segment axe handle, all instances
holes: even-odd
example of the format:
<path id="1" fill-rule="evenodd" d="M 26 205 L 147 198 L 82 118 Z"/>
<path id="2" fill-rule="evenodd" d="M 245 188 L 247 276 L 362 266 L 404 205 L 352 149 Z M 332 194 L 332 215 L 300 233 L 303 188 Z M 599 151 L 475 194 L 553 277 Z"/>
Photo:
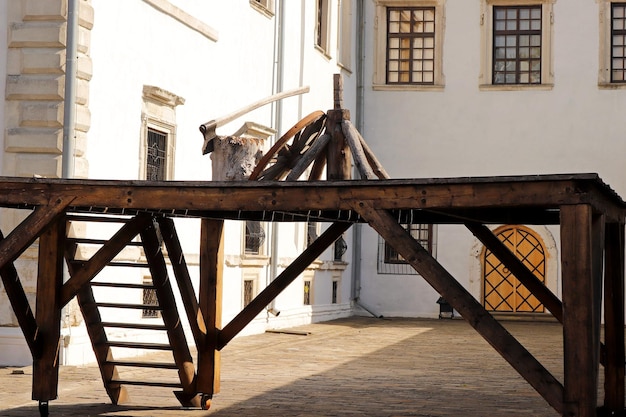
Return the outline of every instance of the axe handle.
<path id="1" fill-rule="evenodd" d="M 277 101 L 292 96 L 308 93 L 310 89 L 309 86 L 302 87 L 278 93 L 260 100 L 251 104 L 232 113 L 207 122 L 200 126 L 200 130 L 204 133 L 210 128 L 216 128 L 234 120 L 243 115 L 249 112 L 272 102 Z"/>

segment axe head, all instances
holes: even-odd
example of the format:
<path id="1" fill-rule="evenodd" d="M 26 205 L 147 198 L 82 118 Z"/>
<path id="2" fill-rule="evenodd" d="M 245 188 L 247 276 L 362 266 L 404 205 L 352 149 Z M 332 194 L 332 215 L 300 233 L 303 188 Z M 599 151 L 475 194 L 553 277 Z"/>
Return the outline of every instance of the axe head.
<path id="1" fill-rule="evenodd" d="M 202 154 L 204 155 L 209 153 L 214 150 L 214 139 L 217 137 L 216 133 L 217 123 L 214 121 L 212 121 L 207 123 L 200 126 L 199 128 L 204 137 L 204 141 L 202 149 Z"/>

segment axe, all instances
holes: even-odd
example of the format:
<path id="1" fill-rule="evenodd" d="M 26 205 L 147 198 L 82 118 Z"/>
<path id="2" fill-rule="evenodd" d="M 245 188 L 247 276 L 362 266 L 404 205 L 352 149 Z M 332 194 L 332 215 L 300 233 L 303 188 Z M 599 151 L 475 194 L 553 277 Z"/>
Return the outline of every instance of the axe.
<path id="1" fill-rule="evenodd" d="M 213 140 L 217 137 L 216 128 L 232 121 L 249 112 L 265 105 L 291 96 L 303 94 L 309 92 L 310 88 L 307 86 L 278 93 L 253 103 L 230 114 L 212 120 L 202 124 L 199 128 L 204 137 L 204 142 L 202 150 L 203 154 L 211 153 L 214 149 L 214 144 Z"/>

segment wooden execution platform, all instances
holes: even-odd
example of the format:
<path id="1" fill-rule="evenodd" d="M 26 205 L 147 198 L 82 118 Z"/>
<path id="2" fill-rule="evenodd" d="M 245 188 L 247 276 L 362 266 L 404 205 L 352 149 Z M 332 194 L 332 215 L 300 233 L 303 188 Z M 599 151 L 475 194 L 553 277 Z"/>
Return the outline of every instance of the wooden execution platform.
<path id="1" fill-rule="evenodd" d="M 90 333 L 107 392 L 114 403 L 124 401 L 124 385 L 138 382 L 117 380 L 117 366 L 103 328 L 117 324 L 101 322 L 90 284 L 93 278 L 139 235 L 151 270 L 176 367 L 181 378 L 179 397 L 182 404 L 201 406 L 199 398 L 206 402 L 219 388 L 219 351 L 339 236 L 356 222 L 368 223 L 414 267 L 561 415 L 570 416 L 624 415 L 624 202 L 594 174 L 477 178 L 327 181 L 315 182 L 154 182 L 0 178 L 0 206 L 29 211 L 28 217 L 0 242 L 0 275 L 33 357 L 33 399 L 40 401 L 42 414 L 47 413 L 47 402 L 57 397 L 61 308 L 77 295 Z M 561 384 L 483 308 L 474 297 L 400 226 L 410 223 L 463 224 L 492 251 L 563 325 L 565 378 Z M 219 329 L 221 287 L 223 222 L 227 219 L 287 222 L 308 220 L 331 223 L 325 232 L 229 323 Z M 560 224 L 563 291 L 562 301 L 556 297 L 491 233 L 486 224 Z M 68 222 L 92 220 L 123 223 L 118 232 L 88 260 L 76 261 L 73 252 L 79 242 L 66 234 Z M 177 216 L 201 218 L 202 236 L 200 243 L 200 291 L 195 295 L 173 222 Z M 39 268 L 35 309 L 31 309 L 13 263 L 35 240 L 39 239 Z M 196 365 L 192 361 L 169 285 L 161 241 L 166 246 L 198 350 Z M 598 368 L 602 362 L 605 375 L 603 415 L 597 408 Z M 70 278 L 63 283 L 63 258 L 68 262 Z M 600 340 L 602 299 L 604 303 L 604 341 Z"/>
<path id="2" fill-rule="evenodd" d="M 219 392 L 219 353 L 268 304 L 356 222 L 370 225 L 563 417 L 624 416 L 625 376 L 624 317 L 624 228 L 626 203 L 595 174 L 460 178 L 390 179 L 351 123 L 348 112 L 342 109 L 340 77 L 335 78 L 335 109 L 311 113 L 281 137 L 255 167 L 249 178 L 254 181 L 169 182 L 0 178 L 0 207 L 22 210 L 24 220 L 5 237 L 0 234 L 0 276 L 33 358 L 33 399 L 38 401 L 41 416 L 49 415 L 48 402 L 57 398 L 62 308 L 76 296 L 85 321 L 106 390 L 114 405 L 125 401 L 127 385 L 158 385 L 179 390 L 174 393 L 182 405 L 208 408 L 213 394 Z M 406 231 L 406 224 L 458 224 L 468 228 L 563 325 L 564 381 L 559 381 L 487 311 L 436 259 Z M 224 327 L 221 320 L 224 220 L 254 220 L 268 222 L 323 222 L 329 227 Z M 562 298 L 555 296 L 487 227 L 492 224 L 560 225 Z M 198 218 L 201 229 L 199 247 L 199 294 L 195 293 L 174 222 L 177 217 Z M 159 306 L 103 302 L 94 298 L 93 286 L 108 286 L 123 291 L 148 288 L 155 291 Z M 164 325 L 102 322 L 100 308 L 160 309 Z M 14 262 L 38 239 L 36 306 L 30 305 Z M 118 371 L 123 365 L 178 370 L 179 384 L 123 380 Z M 104 268 L 147 267 L 152 275 L 151 285 L 93 281 Z M 147 363 L 116 360 L 111 349 L 116 347 L 172 350 L 172 363 Z M 108 327 L 167 331 L 169 344 L 108 340 Z M 74 236 L 68 224 L 102 222 L 119 227 L 112 237 L 100 240 Z M 195 364 L 183 328 L 170 282 L 177 284 L 197 351 Z M 142 246 L 144 255 L 137 263 L 119 263 L 114 258 L 128 246 Z M 201 129 L 205 137 L 204 150 L 216 149 L 215 122 Z M 98 245 L 92 256 L 84 257 L 78 249 L 85 244 Z M 598 398 L 598 378 L 601 364 L 604 374 L 604 398 Z M 362 180 L 350 180 L 352 158 Z M 312 164 L 307 181 L 297 181 Z M 604 310 L 604 339 L 600 338 L 603 306 Z M 328 181 L 319 181 L 325 166 Z M 69 271 L 65 280 L 63 262 Z"/>

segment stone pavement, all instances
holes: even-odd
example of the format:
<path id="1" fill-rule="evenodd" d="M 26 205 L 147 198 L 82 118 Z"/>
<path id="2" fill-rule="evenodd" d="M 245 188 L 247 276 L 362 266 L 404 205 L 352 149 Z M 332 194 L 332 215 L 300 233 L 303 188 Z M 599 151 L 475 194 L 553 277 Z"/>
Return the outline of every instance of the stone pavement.
<path id="1" fill-rule="evenodd" d="M 308 416 L 455 417 L 463 416 L 496 417 L 526 416 L 531 417 L 557 417 L 556 413 L 464 320 L 385 319 L 354 317 L 290 329 L 310 334 L 268 333 L 237 338 L 222 351 L 221 392 L 215 396 L 210 411 L 182 409 L 169 389 L 129 386 L 130 403 L 118 406 L 111 405 L 102 385 L 96 365 L 83 367 L 65 366 L 60 370 L 59 399 L 50 402 L 50 416 L 125 416 L 179 416 L 188 417 L 265 416 L 298 417 Z M 516 321 L 503 324 L 562 382 L 562 333 L 560 324 Z M 32 367 L 18 369 L 0 368 L 0 417 L 38 416 L 37 403 L 31 400 Z M 126 379 L 149 378 L 166 379 L 166 371 L 136 369 L 120 375 Z"/>

